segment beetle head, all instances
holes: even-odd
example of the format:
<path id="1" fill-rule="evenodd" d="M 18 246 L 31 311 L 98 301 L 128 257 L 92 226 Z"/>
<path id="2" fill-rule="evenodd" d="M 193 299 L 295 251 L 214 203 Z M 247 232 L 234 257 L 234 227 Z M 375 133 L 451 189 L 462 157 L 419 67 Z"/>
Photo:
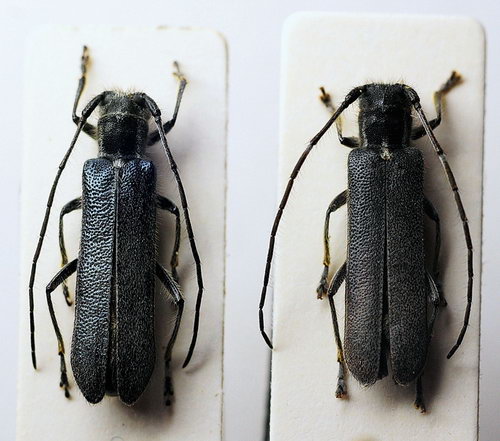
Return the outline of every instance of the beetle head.
<path id="1" fill-rule="evenodd" d="M 411 104 L 406 93 L 404 84 L 375 84 L 366 85 L 364 92 L 359 99 L 359 106 L 360 108 L 359 119 L 360 134 L 363 146 L 384 146 L 390 148 L 400 148 L 408 145 L 410 137 L 412 121 L 411 116 Z"/>
<path id="2" fill-rule="evenodd" d="M 136 93 L 126 93 L 118 91 L 108 91 L 104 93 L 103 98 L 100 104 L 100 114 L 97 126 L 97 136 L 101 153 L 113 156 L 135 156 L 142 153 L 145 147 L 149 130 L 148 126 L 148 122 L 151 116 L 142 94 Z"/>

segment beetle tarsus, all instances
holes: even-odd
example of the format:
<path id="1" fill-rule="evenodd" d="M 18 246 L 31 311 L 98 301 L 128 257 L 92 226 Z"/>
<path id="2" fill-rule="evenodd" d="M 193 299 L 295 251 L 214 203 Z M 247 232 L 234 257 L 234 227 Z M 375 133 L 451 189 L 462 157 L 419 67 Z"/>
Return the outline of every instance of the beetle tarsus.
<path id="1" fill-rule="evenodd" d="M 187 84 L 187 81 L 184 75 L 181 71 L 179 65 L 180 64 L 176 61 L 173 62 L 173 63 L 175 70 L 173 73 L 174 76 L 182 83 Z"/>
<path id="2" fill-rule="evenodd" d="M 69 383 L 67 374 L 66 370 L 66 366 L 64 358 L 64 353 L 60 353 L 61 361 L 61 368 L 60 381 L 59 386 L 63 389 L 65 397 L 69 399 L 70 398 L 69 387 Z"/>
<path id="3" fill-rule="evenodd" d="M 414 403 L 415 408 L 421 412 L 423 414 L 427 413 L 426 412 L 426 409 L 425 404 L 422 397 L 418 397 L 418 395 Z"/>
<path id="4" fill-rule="evenodd" d="M 87 46 L 85 44 L 83 47 L 81 59 L 81 70 L 82 76 L 83 78 L 86 74 L 87 69 L 89 61 L 89 51 Z"/>
<path id="5" fill-rule="evenodd" d="M 337 382 L 337 386 L 335 394 L 336 398 L 341 399 L 346 397 L 347 395 L 347 389 L 344 378 L 344 367 L 342 361 L 339 361 L 339 369 Z"/>
<path id="6" fill-rule="evenodd" d="M 61 374 L 60 386 L 63 390 L 66 398 L 70 398 L 69 388 L 69 384 L 67 376 L 67 374 Z"/>
<path id="7" fill-rule="evenodd" d="M 442 85 L 438 92 L 442 93 L 446 93 L 451 89 L 462 82 L 462 76 L 456 71 L 452 71 L 451 75 L 450 76 L 446 82 Z"/>
<path id="8" fill-rule="evenodd" d="M 344 381 L 339 380 L 337 384 L 337 388 L 335 394 L 336 398 L 341 399 L 346 397 L 347 395 L 347 390 Z"/>
<path id="9" fill-rule="evenodd" d="M 319 284 L 316 290 L 318 299 L 322 299 L 325 294 L 326 296 L 326 294 L 328 290 L 328 281 L 327 279 L 328 275 L 329 267 L 325 265 L 323 270 Z"/>
<path id="10" fill-rule="evenodd" d="M 415 408 L 421 412 L 422 414 L 426 413 L 426 408 L 423 396 L 422 380 L 422 376 L 421 376 L 417 379 L 416 386 L 416 396 L 414 404 Z"/>
<path id="11" fill-rule="evenodd" d="M 320 87 L 321 94 L 319 98 L 323 102 L 325 106 L 331 109 L 333 107 L 331 99 L 331 95 L 328 93 L 326 91 L 324 87 Z"/>

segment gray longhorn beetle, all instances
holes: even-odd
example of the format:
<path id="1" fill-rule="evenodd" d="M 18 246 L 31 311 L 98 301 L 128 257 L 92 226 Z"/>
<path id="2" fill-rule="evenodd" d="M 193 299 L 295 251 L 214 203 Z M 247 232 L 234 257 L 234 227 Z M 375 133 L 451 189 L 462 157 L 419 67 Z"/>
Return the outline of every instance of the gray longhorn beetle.
<path id="1" fill-rule="evenodd" d="M 180 82 L 173 118 L 163 125 L 158 105 L 146 93 L 136 92 L 104 91 L 90 101 L 78 117 L 76 111 L 86 80 L 88 52 L 84 46 L 81 65 L 81 74 L 74 103 L 72 116 L 77 129 L 69 147 L 61 162 L 49 194 L 46 210 L 32 264 L 29 286 L 29 300 L 32 362 L 36 370 L 34 305 L 33 292 L 37 263 L 41 250 L 58 181 L 81 131 L 98 141 L 99 157 L 85 161 L 83 169 L 82 196 L 67 203 L 62 209 L 59 219 L 59 241 L 63 267 L 47 285 L 46 293 L 49 310 L 57 338 L 60 361 L 60 385 L 69 398 L 64 342 L 55 316 L 51 294 L 61 283 L 67 304 L 71 304 L 66 279 L 76 271 L 75 317 L 71 353 L 71 364 L 76 383 L 89 403 L 100 402 L 105 394 L 118 396 L 123 403 L 131 405 L 140 397 L 151 377 L 155 362 L 154 311 L 155 274 L 165 288 L 177 310 L 175 324 L 165 351 L 165 404 L 170 405 L 173 392 L 170 369 L 172 351 L 180 325 L 184 302 L 176 274 L 181 226 L 179 210 L 172 201 L 156 193 L 156 174 L 154 164 L 144 157 L 146 148 L 160 140 L 177 183 L 193 258 L 196 264 L 198 291 L 192 340 L 183 367 L 189 363 L 196 344 L 203 287 L 201 265 L 190 220 L 186 196 L 175 161 L 166 141 L 166 135 L 175 124 L 186 82 L 177 65 L 175 75 Z M 156 213 L 158 209 L 170 211 L 176 218 L 176 230 L 170 273 L 157 262 Z M 82 209 L 82 227 L 79 257 L 68 263 L 63 234 L 63 216 L 77 209 Z M 86 121 L 97 107 L 100 112 L 96 127 Z M 150 133 L 148 123 L 153 118 L 158 130 Z"/>
<path id="2" fill-rule="evenodd" d="M 363 385 L 371 385 L 388 374 L 387 358 L 389 358 L 395 382 L 401 386 L 416 381 L 416 408 L 422 412 L 426 411 L 422 389 L 422 377 L 433 328 L 439 307 L 447 305 L 438 284 L 438 261 L 440 246 L 440 223 L 437 211 L 423 193 L 423 177 L 424 165 L 422 153 L 417 148 L 410 146 L 410 142 L 427 134 L 439 158 L 452 190 L 462 223 L 467 249 L 468 287 L 464 323 L 456 343 L 447 355 L 449 359 L 462 343 L 468 324 L 471 310 L 473 279 L 473 247 L 466 215 L 455 179 L 447 159 L 432 130 L 440 124 L 443 96 L 462 79 L 458 73 L 454 72 L 433 96 L 437 117 L 429 122 L 422 109 L 418 95 L 412 88 L 404 84 L 366 84 L 350 91 L 336 111 L 329 96 L 322 87 L 321 99 L 333 114 L 329 120 L 310 142 L 293 169 L 283 196 L 272 228 L 259 307 L 259 323 L 261 334 L 271 349 L 272 344 L 265 331 L 263 312 L 277 230 L 294 182 L 309 153 L 331 126 L 336 123 L 340 143 L 352 149 L 348 159 L 348 188 L 333 200 L 327 210 L 324 231 L 324 267 L 317 293 L 319 298 L 328 295 L 334 329 L 339 367 L 336 396 L 341 399 L 347 392 L 344 377 L 344 363 L 355 378 Z M 348 214 L 348 242 L 347 259 L 328 284 L 329 261 L 329 215 L 346 204 Z M 343 137 L 339 117 L 343 111 L 359 98 L 359 138 Z M 424 213 L 435 223 L 435 251 L 432 271 L 426 268 L 424 246 Z M 345 321 L 344 342 L 341 341 L 333 296 L 345 280 Z M 412 128 L 412 107 L 423 125 Z M 430 315 L 426 305 L 430 302 Z"/>

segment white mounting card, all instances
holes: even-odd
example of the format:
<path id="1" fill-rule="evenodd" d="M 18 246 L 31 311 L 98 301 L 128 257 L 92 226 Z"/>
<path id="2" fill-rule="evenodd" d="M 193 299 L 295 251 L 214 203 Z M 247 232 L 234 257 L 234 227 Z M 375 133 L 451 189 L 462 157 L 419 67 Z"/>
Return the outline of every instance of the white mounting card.
<path id="1" fill-rule="evenodd" d="M 31 37 L 27 52 L 24 124 L 24 169 L 22 191 L 21 321 L 17 433 L 17 440 L 87 441 L 222 440 L 222 351 L 225 239 L 225 228 L 227 65 L 226 43 L 219 33 L 210 30 L 181 28 L 151 28 L 53 27 L 42 29 Z M 45 295 L 45 286 L 60 268 L 58 237 L 58 216 L 63 205 L 81 194 L 82 162 L 97 155 L 97 144 L 82 132 L 59 182 L 38 267 L 35 289 L 36 334 L 38 371 L 32 369 L 29 346 L 28 300 L 28 277 L 49 191 L 59 164 L 69 145 L 76 128 L 70 117 L 80 72 L 80 58 L 84 44 L 89 47 L 90 60 L 87 83 L 77 112 L 95 95 L 111 88 L 144 91 L 158 103 L 165 122 L 172 116 L 179 83 L 173 75 L 173 62 L 177 60 L 188 81 L 176 125 L 167 137 L 184 184 L 197 245 L 202 262 L 205 287 L 199 336 L 194 356 L 186 369 L 181 368 L 191 339 L 197 290 L 196 272 L 184 223 L 181 238 L 179 274 L 186 305 L 179 335 L 174 349 L 172 366 L 175 397 L 170 409 L 163 404 L 163 353 L 172 329 L 175 312 L 162 287 L 157 283 L 155 320 L 157 355 L 156 367 L 148 387 L 134 406 L 127 407 L 114 397 L 106 397 L 98 405 L 89 405 L 77 387 L 70 370 L 71 399 L 67 400 L 59 386 L 59 362 L 56 339 L 49 315 Z M 176 183 L 162 148 L 160 142 L 146 151 L 157 168 L 157 192 L 180 204 Z M 159 260 L 168 268 L 175 230 L 175 219 L 168 212 L 158 211 Z M 75 307 L 67 308 L 59 287 L 52 296 L 65 343 L 68 368 Z M 77 212 L 65 217 L 65 237 L 70 261 L 78 255 L 81 214 Z M 74 276 L 69 279 L 70 291 L 74 295 Z M 97 110 L 90 121 L 96 123 Z"/>
<path id="2" fill-rule="evenodd" d="M 447 94 L 443 121 L 435 131 L 456 176 L 470 224 L 474 251 L 474 297 L 469 328 L 461 347 L 451 360 L 445 358 L 461 330 L 466 302 L 467 276 L 467 252 L 462 226 L 451 190 L 438 159 L 426 137 L 417 142 L 425 157 L 425 192 L 440 214 L 442 230 L 441 281 L 448 304 L 439 314 L 423 379 L 423 386 L 428 412 L 424 415 L 414 409 L 415 387 L 400 387 L 388 376 L 369 388 L 363 388 L 347 373 L 348 398 L 341 400 L 335 398 L 337 369 L 336 349 L 328 300 L 317 300 L 315 291 L 322 271 L 323 253 L 323 226 L 328 205 L 347 185 L 346 168 L 349 149 L 339 144 L 334 125 L 314 149 L 299 173 L 278 233 L 274 279 L 274 348 L 272 360 L 271 441 L 380 441 L 399 440 L 468 441 L 477 439 L 478 405 L 479 345 L 484 78 L 484 37 L 482 27 L 472 19 L 464 18 L 363 15 L 341 15 L 326 13 L 299 13 L 287 19 L 283 35 L 280 172 L 280 196 L 296 162 L 310 140 L 329 119 L 330 114 L 319 100 L 319 86 L 325 86 L 337 107 L 351 88 L 371 82 L 405 82 L 419 93 L 424 110 L 431 119 L 435 114 L 432 95 L 456 69 L 463 77 L 463 82 Z M 346 259 L 346 207 L 332 214 L 330 230 L 331 256 L 330 278 Z M 357 106 L 357 102 L 342 115 L 344 136 L 357 135 Z M 344 287 L 334 296 L 343 337 Z M 430 247 L 433 243 L 434 225 L 426 220 Z"/>

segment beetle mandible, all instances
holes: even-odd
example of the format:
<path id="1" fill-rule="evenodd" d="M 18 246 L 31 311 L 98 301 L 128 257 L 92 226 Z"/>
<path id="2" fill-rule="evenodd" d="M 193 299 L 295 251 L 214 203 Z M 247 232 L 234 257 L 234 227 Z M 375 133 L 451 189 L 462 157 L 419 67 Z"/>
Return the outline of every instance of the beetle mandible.
<path id="1" fill-rule="evenodd" d="M 436 210 L 423 193 L 423 157 L 420 151 L 409 143 L 427 134 L 449 181 L 462 223 L 467 249 L 468 287 L 464 322 L 456 343 L 446 357 L 451 357 L 461 344 L 467 328 L 471 311 L 473 276 L 473 247 L 467 218 L 453 173 L 444 153 L 432 130 L 441 123 L 442 103 L 444 95 L 462 80 L 460 75 L 453 71 L 449 78 L 433 96 L 437 117 L 429 122 L 422 109 L 417 93 L 408 85 L 373 83 L 357 87 L 350 91 L 338 109 L 334 109 L 329 94 L 321 87 L 321 100 L 334 114 L 310 142 L 293 169 L 277 212 L 272 228 L 259 307 L 259 323 L 261 334 L 271 349 L 272 343 L 265 331 L 263 313 L 276 236 L 281 218 L 295 180 L 309 153 L 331 126 L 335 123 L 341 144 L 353 149 L 348 158 L 348 188 L 333 200 L 327 210 L 324 231 L 324 267 L 317 290 L 318 298 L 328 295 L 337 349 L 338 373 L 336 397 L 341 398 L 347 394 L 344 363 L 361 385 L 371 385 L 388 374 L 387 357 L 390 361 L 395 382 L 404 386 L 416 380 L 416 408 L 426 411 L 422 389 L 422 377 L 433 328 L 439 307 L 446 305 L 438 280 L 438 261 L 440 245 L 440 221 Z M 347 259 L 328 283 L 329 263 L 329 215 L 346 204 L 348 208 L 348 242 Z M 339 117 L 344 110 L 359 99 L 359 138 L 343 136 Z M 435 247 L 432 270 L 425 269 L 423 214 L 435 222 Z M 333 297 L 345 280 L 346 284 L 345 336 L 342 344 Z M 412 107 L 423 125 L 412 128 Z M 427 302 L 431 304 L 430 315 L 427 310 Z"/>
<path id="2" fill-rule="evenodd" d="M 62 160 L 51 188 L 37 246 L 33 259 L 29 283 L 29 297 L 32 363 L 36 370 L 34 303 L 33 292 L 37 263 L 41 250 L 58 181 L 81 131 L 98 141 L 99 157 L 85 161 L 83 169 L 82 196 L 71 201 L 62 208 L 59 219 L 59 241 L 63 267 L 47 286 L 46 293 L 49 310 L 57 339 L 60 362 L 60 385 L 69 398 L 64 344 L 54 311 L 51 294 L 61 283 L 67 304 L 71 304 L 66 279 L 76 271 L 75 317 L 71 353 L 71 364 L 76 383 L 87 400 L 92 403 L 100 402 L 105 394 L 118 395 L 122 402 L 131 405 L 138 399 L 149 382 L 155 362 L 154 315 L 155 274 L 166 289 L 177 311 L 174 327 L 165 351 L 165 378 L 164 397 L 166 406 L 170 404 L 173 392 L 170 370 L 171 356 L 181 321 L 184 303 L 176 272 L 181 230 L 180 213 L 174 202 L 156 193 L 156 174 L 154 164 L 145 157 L 146 148 L 160 139 L 177 183 L 192 253 L 196 266 L 198 291 L 192 340 L 183 367 L 189 363 L 196 344 L 203 287 L 201 264 L 189 215 L 186 196 L 176 163 L 166 141 L 166 135 L 175 125 L 183 93 L 187 83 L 177 64 L 174 74 L 180 82 L 173 117 L 163 125 L 158 105 L 143 92 L 104 91 L 92 99 L 78 117 L 76 110 L 85 85 L 89 55 L 85 46 L 81 61 L 81 74 L 73 107 L 72 118 L 77 127 L 69 148 Z M 167 210 L 175 216 L 176 228 L 170 273 L 157 262 L 156 225 L 156 209 Z M 79 257 L 68 263 L 63 234 L 63 217 L 76 209 L 82 209 L 82 227 Z M 86 121 L 97 107 L 100 112 L 96 127 Z M 148 124 L 152 117 L 158 129 L 150 134 Z"/>

